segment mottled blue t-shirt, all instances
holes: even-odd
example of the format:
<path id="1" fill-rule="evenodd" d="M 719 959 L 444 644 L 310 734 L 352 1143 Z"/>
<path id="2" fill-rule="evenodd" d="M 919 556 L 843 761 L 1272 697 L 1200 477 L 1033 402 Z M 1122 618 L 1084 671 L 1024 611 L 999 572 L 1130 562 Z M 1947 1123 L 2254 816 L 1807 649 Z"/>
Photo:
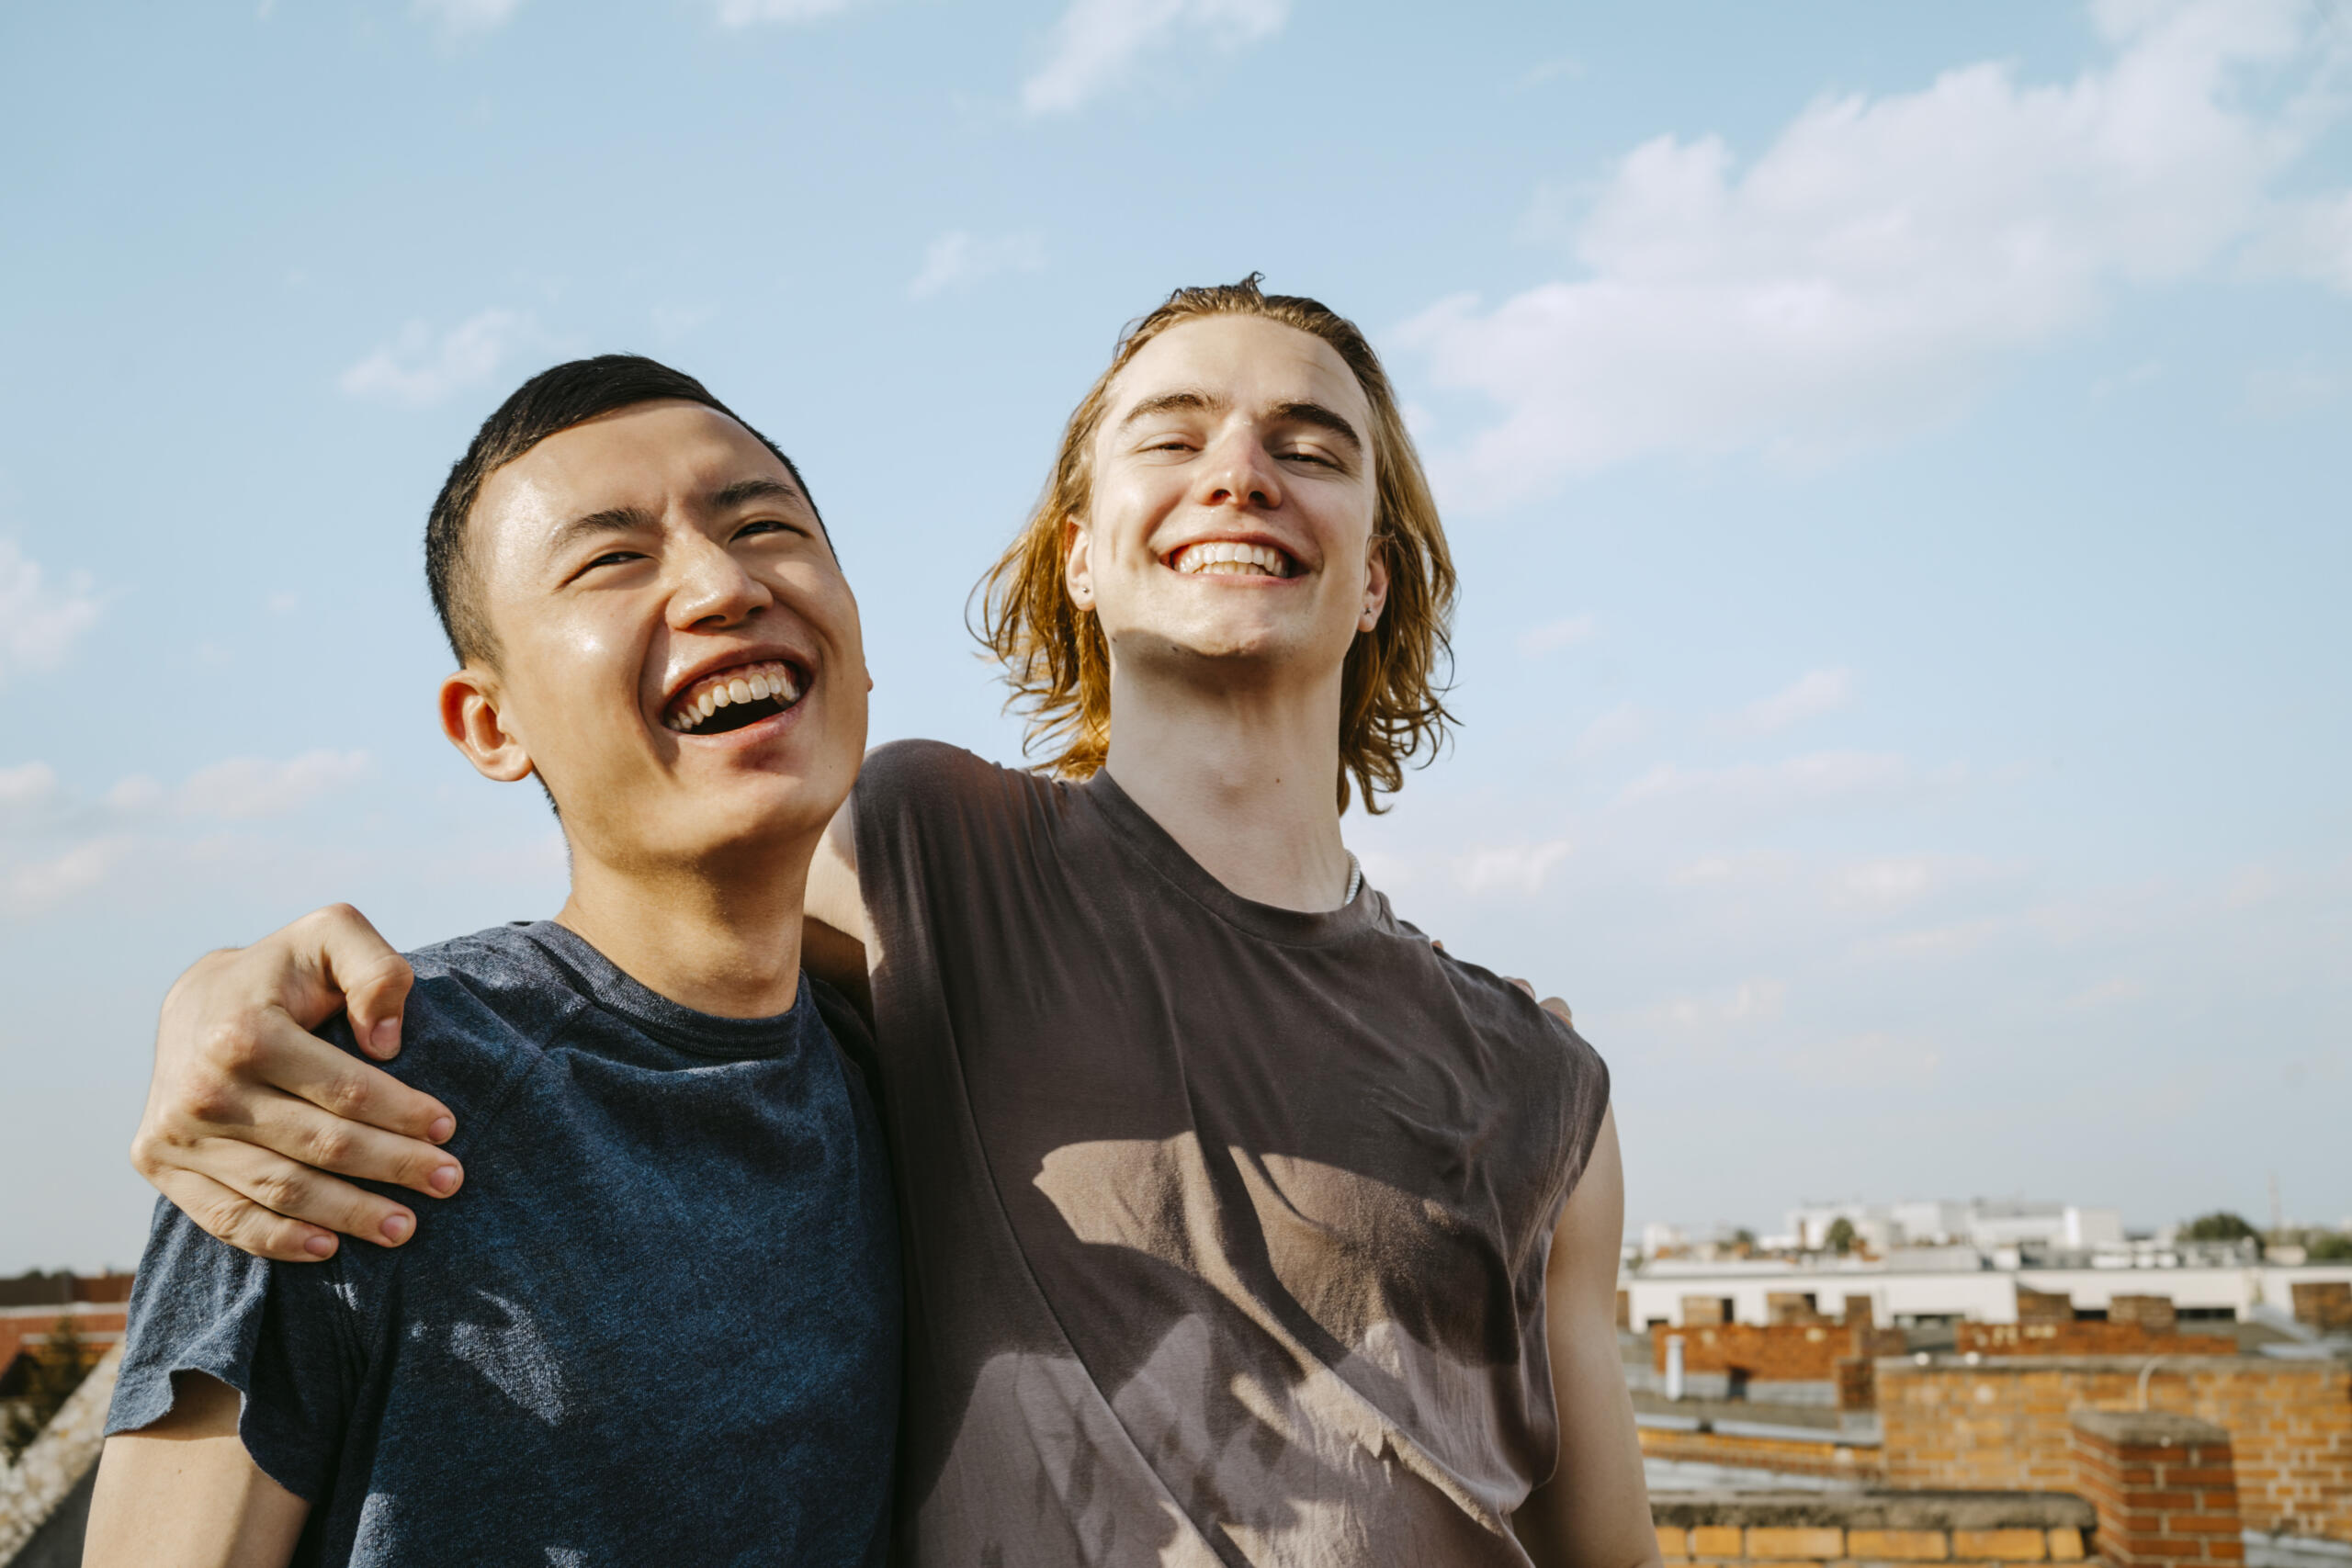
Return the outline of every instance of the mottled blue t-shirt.
<path id="1" fill-rule="evenodd" d="M 323 1264 L 272 1264 L 215 1242 L 162 1202 L 139 1274 L 108 1432 L 142 1428 L 170 1409 L 174 1371 L 200 1371 L 242 1390 L 243 1445 L 265 1472 L 313 1505 L 297 1562 L 381 1564 L 861 1564 L 883 1559 L 899 1394 L 900 1292 L 889 1178 L 865 1084 L 835 1033 L 865 1048 L 856 1016 L 806 978 L 794 1010 L 772 1020 L 726 1020 L 685 1010 L 637 985 L 570 930 L 542 923 L 494 929 L 410 954 L 417 975 L 395 1072 L 452 1109 L 468 1183 L 448 1201 L 417 1200 L 419 1234 L 397 1250 L 348 1241 Z"/>

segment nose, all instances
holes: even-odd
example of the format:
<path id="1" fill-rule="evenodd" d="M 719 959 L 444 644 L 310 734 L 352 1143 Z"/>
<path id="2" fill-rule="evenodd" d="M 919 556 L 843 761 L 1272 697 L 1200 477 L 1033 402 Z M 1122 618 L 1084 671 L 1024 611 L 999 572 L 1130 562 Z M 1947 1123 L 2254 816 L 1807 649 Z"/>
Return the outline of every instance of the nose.
<path id="1" fill-rule="evenodd" d="M 1220 434 L 1210 450 L 1194 499 L 1198 503 L 1212 506 L 1227 505 L 1259 510 L 1272 510 L 1283 504 L 1280 471 L 1253 429 L 1232 428 Z"/>
<path id="2" fill-rule="evenodd" d="M 774 594 L 725 547 L 696 531 L 682 550 L 673 554 L 673 584 L 668 605 L 668 620 L 673 630 L 717 629 L 750 620 L 774 604 Z"/>

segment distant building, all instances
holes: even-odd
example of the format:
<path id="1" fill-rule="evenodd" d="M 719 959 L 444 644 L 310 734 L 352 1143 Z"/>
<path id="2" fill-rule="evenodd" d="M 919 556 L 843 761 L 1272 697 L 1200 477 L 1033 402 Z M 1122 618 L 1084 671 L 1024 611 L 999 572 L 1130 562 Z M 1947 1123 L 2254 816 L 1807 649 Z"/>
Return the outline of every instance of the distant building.
<path id="1" fill-rule="evenodd" d="M 1990 1252 L 2005 1248 L 2045 1248 L 2080 1251 L 2123 1245 L 2125 1238 L 2120 1211 L 2047 1201 L 1981 1199 L 1969 1201 L 1908 1201 L 1888 1204 L 1855 1202 L 1806 1205 L 1787 1213 L 1785 1238 L 1793 1251 L 1813 1252 L 1828 1249 L 1831 1228 L 1843 1219 L 1865 1250 L 1883 1256 L 1901 1247 L 1966 1246 Z"/>

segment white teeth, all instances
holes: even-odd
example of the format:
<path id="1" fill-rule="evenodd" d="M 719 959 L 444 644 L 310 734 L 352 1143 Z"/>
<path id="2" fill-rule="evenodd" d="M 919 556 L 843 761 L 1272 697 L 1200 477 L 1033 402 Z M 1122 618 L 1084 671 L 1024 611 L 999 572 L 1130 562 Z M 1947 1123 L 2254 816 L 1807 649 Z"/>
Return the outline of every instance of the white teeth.
<path id="1" fill-rule="evenodd" d="M 1232 541 L 1204 541 L 1181 549 L 1170 564 L 1181 574 L 1239 576 L 1264 575 L 1283 578 L 1290 576 L 1289 559 L 1280 551 L 1266 546 Z"/>
<path id="2" fill-rule="evenodd" d="M 772 699 L 790 705 L 801 694 L 793 667 L 779 661 L 748 668 L 736 668 L 697 682 L 674 702 L 670 727 L 683 733 L 692 733 L 720 708 L 738 704 Z"/>

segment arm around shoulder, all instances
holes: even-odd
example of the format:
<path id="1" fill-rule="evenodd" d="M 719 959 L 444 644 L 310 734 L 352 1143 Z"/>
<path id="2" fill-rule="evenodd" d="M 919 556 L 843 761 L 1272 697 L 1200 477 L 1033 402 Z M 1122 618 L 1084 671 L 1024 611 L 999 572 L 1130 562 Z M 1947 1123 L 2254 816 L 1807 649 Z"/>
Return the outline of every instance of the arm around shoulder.
<path id="1" fill-rule="evenodd" d="M 175 1396 L 170 1413 L 141 1430 L 116 1434 L 106 1442 L 96 1482 L 85 1547 L 84 1568 L 280 1568 L 292 1559 L 311 1506 L 263 1472 L 238 1436 L 242 1396 L 226 1383 L 205 1374 L 186 1371 L 174 1378 Z"/>

